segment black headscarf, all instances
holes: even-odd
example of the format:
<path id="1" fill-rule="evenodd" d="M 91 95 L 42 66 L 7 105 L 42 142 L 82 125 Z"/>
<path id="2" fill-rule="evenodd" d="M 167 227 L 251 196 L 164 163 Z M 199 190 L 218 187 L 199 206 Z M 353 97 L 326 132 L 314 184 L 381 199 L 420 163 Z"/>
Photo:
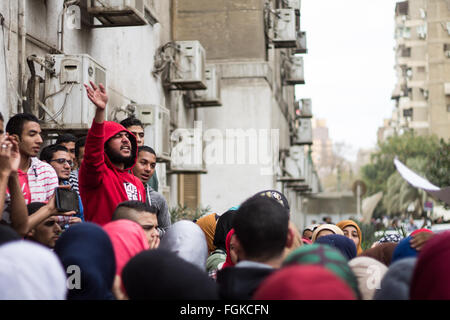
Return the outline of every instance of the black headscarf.
<path id="1" fill-rule="evenodd" d="M 79 266 L 81 273 L 81 289 L 74 288 L 69 290 L 67 300 L 112 300 L 114 297 L 111 290 L 113 285 L 116 269 L 115 255 L 111 241 L 107 233 L 99 226 L 93 223 L 85 222 L 73 226 L 63 233 L 56 243 L 54 251 L 60 259 L 65 269 L 68 270 L 68 266 Z"/>
<path id="2" fill-rule="evenodd" d="M 218 300 L 218 295 L 217 284 L 207 274 L 196 266 L 178 257 L 176 253 L 161 249 L 153 249 L 144 251 L 133 257 L 124 268 L 122 272 L 122 280 L 128 297 L 132 300 Z"/>
<path id="3" fill-rule="evenodd" d="M 236 211 L 234 210 L 228 210 L 220 216 L 217 222 L 215 232 L 213 243 L 216 247 L 216 248 L 221 249 L 226 252 L 226 237 L 229 232 L 232 228 L 232 223 L 234 215 Z"/>
<path id="4" fill-rule="evenodd" d="M 22 239 L 18 233 L 15 230 L 8 226 L 0 224 L 0 245 L 2 245 L 9 242 Z"/>

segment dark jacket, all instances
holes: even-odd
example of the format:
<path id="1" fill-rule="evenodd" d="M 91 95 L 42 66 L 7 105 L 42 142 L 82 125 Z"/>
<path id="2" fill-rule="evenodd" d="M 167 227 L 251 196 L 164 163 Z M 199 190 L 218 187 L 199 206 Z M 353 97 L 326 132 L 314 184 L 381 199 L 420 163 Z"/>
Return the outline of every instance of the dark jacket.
<path id="1" fill-rule="evenodd" d="M 219 285 L 219 289 L 220 299 L 229 300 L 251 300 L 254 293 L 264 279 L 274 272 L 275 269 L 268 268 L 248 267 L 228 267 L 218 271 L 217 276 L 217 282 Z"/>

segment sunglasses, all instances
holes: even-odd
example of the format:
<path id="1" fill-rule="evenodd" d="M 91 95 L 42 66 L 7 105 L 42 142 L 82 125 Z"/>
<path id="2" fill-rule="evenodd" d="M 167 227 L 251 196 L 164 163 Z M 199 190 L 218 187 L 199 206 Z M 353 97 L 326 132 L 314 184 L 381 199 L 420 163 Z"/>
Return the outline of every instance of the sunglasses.
<path id="1" fill-rule="evenodd" d="M 73 162 L 72 160 L 68 160 L 63 158 L 60 158 L 56 159 L 50 160 L 50 162 L 54 162 L 53 161 L 58 163 L 59 164 L 65 164 L 67 161 L 67 164 L 71 167 L 73 166 Z"/>

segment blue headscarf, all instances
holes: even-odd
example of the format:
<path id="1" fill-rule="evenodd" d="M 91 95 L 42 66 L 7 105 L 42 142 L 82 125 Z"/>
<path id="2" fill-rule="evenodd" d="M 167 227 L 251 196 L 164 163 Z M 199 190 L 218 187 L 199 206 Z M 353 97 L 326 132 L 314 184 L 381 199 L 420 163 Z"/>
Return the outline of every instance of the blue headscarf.
<path id="1" fill-rule="evenodd" d="M 410 242 L 412 238 L 413 237 L 409 236 L 400 241 L 397 245 L 393 253 L 392 259 L 391 263 L 392 263 L 398 260 L 409 257 L 415 257 L 418 255 L 418 251 L 415 249 L 411 247 Z"/>
<path id="2" fill-rule="evenodd" d="M 327 244 L 337 249 L 349 260 L 353 259 L 357 254 L 356 246 L 352 240 L 344 236 L 336 234 L 331 234 L 333 235 L 328 235 L 320 237 L 315 241 L 316 243 Z"/>
<path id="3" fill-rule="evenodd" d="M 116 267 L 114 251 L 110 238 L 102 228 L 94 223 L 85 222 L 73 226 L 63 233 L 56 243 L 54 251 L 60 259 L 65 269 L 68 270 L 68 266 L 79 266 L 81 273 L 81 278 L 80 289 L 74 288 L 69 288 L 67 300 L 108 300 L 115 299 L 111 291 L 115 275 Z M 69 272 L 68 277 L 72 276 Z"/>

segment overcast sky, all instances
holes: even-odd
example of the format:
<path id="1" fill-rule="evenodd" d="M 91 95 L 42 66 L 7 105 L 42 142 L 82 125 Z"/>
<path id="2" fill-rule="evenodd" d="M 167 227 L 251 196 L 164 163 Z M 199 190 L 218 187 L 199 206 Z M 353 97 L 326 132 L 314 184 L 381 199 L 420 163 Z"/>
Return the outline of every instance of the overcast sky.
<path id="1" fill-rule="evenodd" d="M 304 55 L 305 69 L 305 85 L 296 85 L 296 99 L 312 98 L 313 114 L 315 118 L 326 119 L 330 136 L 333 142 L 343 142 L 351 146 L 346 157 L 351 160 L 356 159 L 356 154 L 359 148 L 373 148 L 376 144 L 378 127 L 383 126 L 383 119 L 391 116 L 394 104 L 390 98 L 396 81 L 394 69 L 394 18 L 395 0 L 320 0 L 302 0 L 301 19 L 301 29 L 307 33 L 308 54 Z"/>

